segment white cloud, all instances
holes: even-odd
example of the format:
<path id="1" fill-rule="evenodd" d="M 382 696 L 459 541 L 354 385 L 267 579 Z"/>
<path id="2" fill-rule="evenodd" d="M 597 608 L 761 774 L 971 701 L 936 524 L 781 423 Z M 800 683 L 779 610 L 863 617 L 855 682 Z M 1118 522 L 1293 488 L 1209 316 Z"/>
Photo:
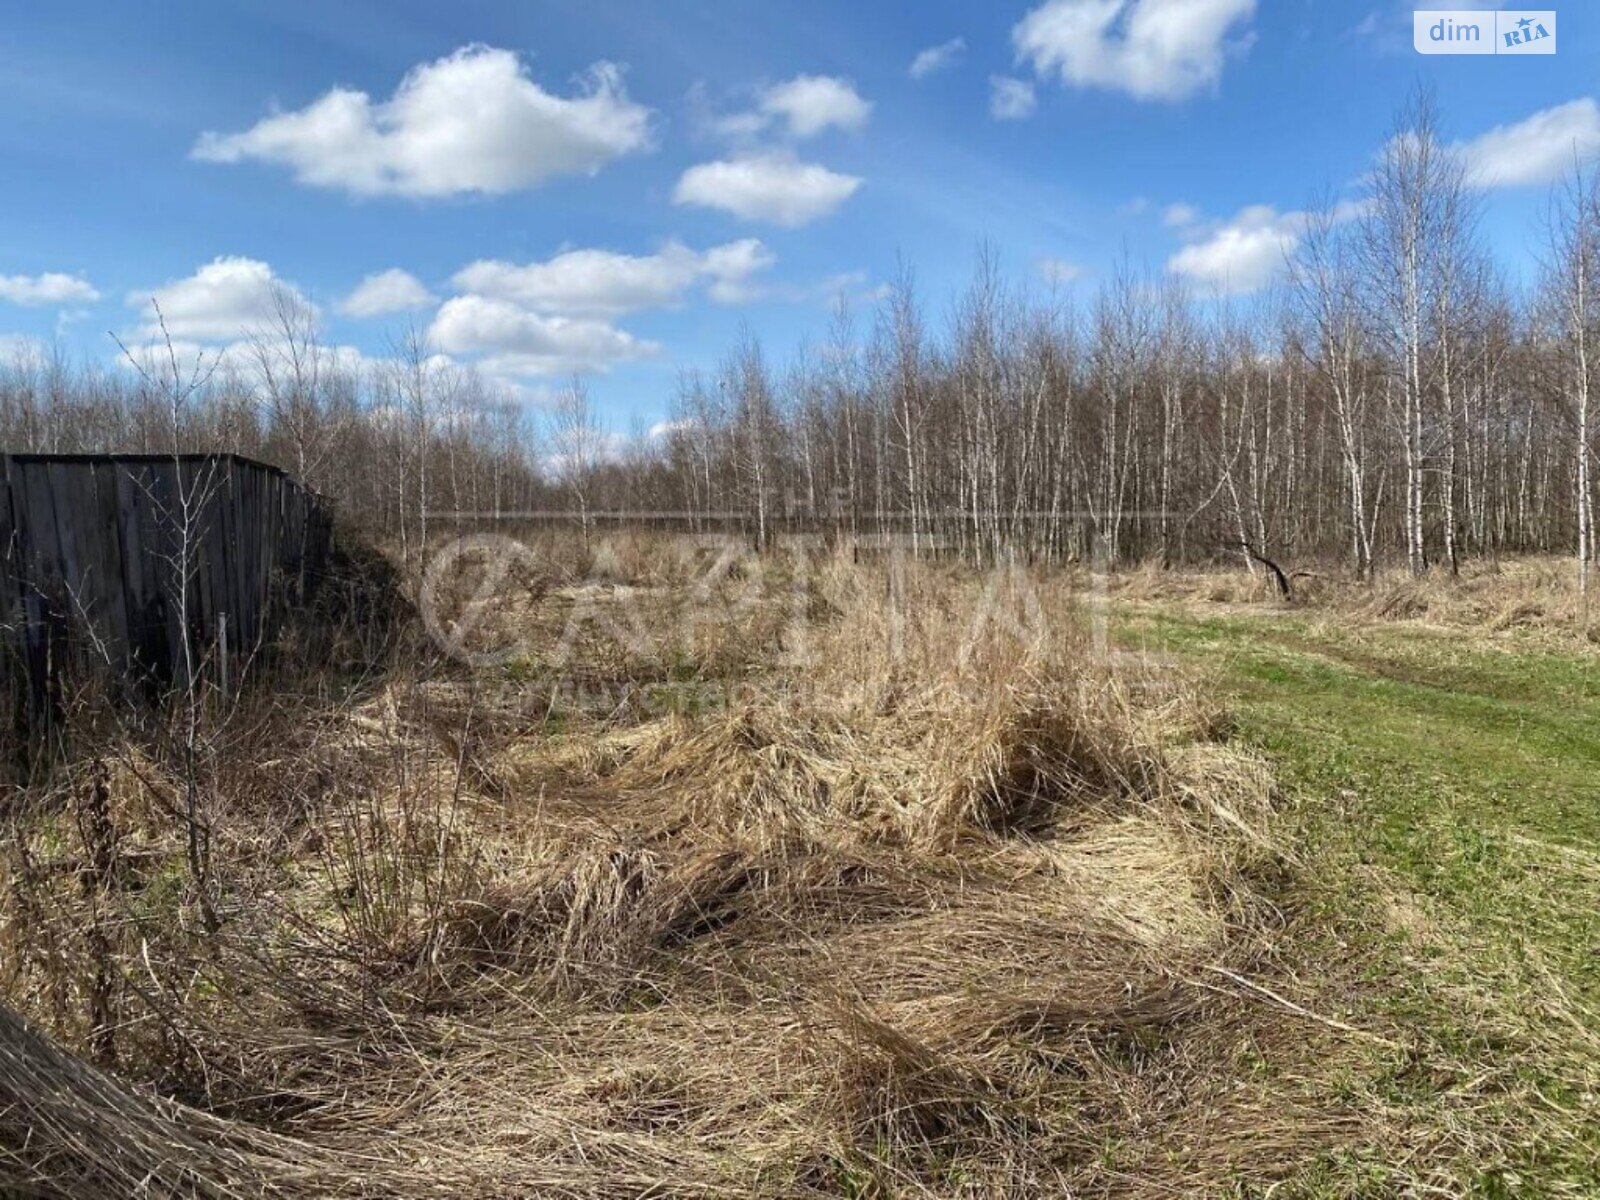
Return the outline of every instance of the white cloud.
<path id="1" fill-rule="evenodd" d="M 498 375 L 544 374 L 585 369 L 602 369 L 614 363 L 639 359 L 657 353 L 660 347 L 599 320 L 548 315 L 532 312 L 508 300 L 467 294 L 447 300 L 439 310 L 427 334 L 431 343 L 447 353 L 481 353 L 490 355 L 480 364 L 487 373 Z"/>
<path id="2" fill-rule="evenodd" d="M 1536 112 L 1520 122 L 1499 126 L 1455 147 L 1473 184 L 1487 188 L 1544 185 L 1576 167 L 1600 157 L 1600 107 L 1593 98 L 1587 97 Z"/>
<path id="3" fill-rule="evenodd" d="M 1297 247 L 1305 226 L 1306 214 L 1297 212 L 1280 214 L 1269 204 L 1247 207 L 1230 220 L 1196 230 L 1197 239 L 1169 258 L 1168 269 L 1220 294 L 1242 294 L 1261 289 L 1280 274 Z"/>
<path id="4" fill-rule="evenodd" d="M 1215 84 L 1221 76 L 1230 37 L 1255 14 L 1255 0 L 1048 0 L 1024 16 L 1011 32 L 1018 58 L 1029 62 L 1040 76 L 1057 74 L 1066 84 L 1122 91 L 1142 100 L 1179 100 Z"/>
<path id="5" fill-rule="evenodd" d="M 286 288 L 299 303 L 309 303 L 276 277 L 268 263 L 244 257 L 219 257 L 190 276 L 155 288 L 131 291 L 126 298 L 127 305 L 140 311 L 145 321 L 139 334 L 153 339 L 161 334 L 151 304 L 152 298 L 158 304 L 168 332 L 173 338 L 205 342 L 225 342 L 247 337 L 273 318 L 275 288 Z"/>
<path id="6" fill-rule="evenodd" d="M 84 279 L 63 273 L 49 272 L 36 276 L 18 275 L 10 276 L 0 275 L 0 299 L 14 304 L 29 306 L 61 305 L 75 303 L 92 303 L 100 298 L 99 292 Z"/>
<path id="7" fill-rule="evenodd" d="M 685 171 L 674 188 L 674 203 L 718 208 L 747 220 L 764 221 L 795 228 L 833 212 L 859 188 L 862 180 L 815 164 L 801 162 L 788 154 L 768 153 L 698 164 Z"/>
<path id="8" fill-rule="evenodd" d="M 755 109 L 718 116 L 701 117 L 714 133 L 735 140 L 748 140 L 780 123 L 788 135 L 797 139 L 812 137 L 830 128 L 857 131 L 865 126 L 874 105 L 859 95 L 849 80 L 831 76 L 799 75 L 794 78 L 762 89 L 758 94 Z M 691 92 L 695 101 L 704 105 L 703 88 Z"/>
<path id="9" fill-rule="evenodd" d="M 432 304 L 435 298 L 420 280 L 401 268 L 392 268 L 384 271 L 368 275 L 339 306 L 341 312 L 352 317 L 363 318 L 419 309 Z"/>
<path id="10" fill-rule="evenodd" d="M 1054 285 L 1064 285 L 1082 276 L 1084 269 L 1081 265 L 1056 257 L 1047 256 L 1040 259 L 1037 264 L 1040 272 L 1047 281 Z"/>
<path id="11" fill-rule="evenodd" d="M 475 44 L 410 70 L 389 100 L 375 103 L 366 92 L 336 87 L 303 109 L 273 114 L 240 134 L 203 133 L 191 153 L 201 161 L 235 163 L 251 159 L 288 166 L 300 183 L 343 189 L 358 195 L 438 196 L 472 192 L 499 194 L 536 186 L 557 174 L 594 173 L 617 157 L 649 147 L 650 110 L 628 100 L 618 67 L 601 61 L 589 69 L 577 94 L 565 97 L 544 90 L 528 75 L 516 53 Z"/>
<path id="12" fill-rule="evenodd" d="M 921 79 L 950 67 L 959 59 L 966 49 L 966 43 L 962 37 L 955 37 L 946 42 L 923 49 L 914 58 L 909 68 L 909 74 L 914 79 Z"/>
<path id="13" fill-rule="evenodd" d="M 260 352 L 262 347 L 246 338 L 239 338 L 225 343 L 214 340 L 198 340 L 174 337 L 169 343 L 147 329 L 140 329 L 138 337 L 124 340 L 125 349 L 117 349 L 112 361 L 121 369 L 140 372 L 156 380 L 171 380 L 175 359 L 179 380 L 185 380 L 214 374 L 236 380 L 248 387 L 259 388 L 264 385 Z M 354 375 L 390 365 L 392 360 L 368 357 L 359 348 L 345 344 L 324 344 L 320 346 L 323 371 L 336 370 Z M 280 364 L 286 351 L 280 343 L 268 338 L 263 346 Z M 445 356 L 433 356 L 432 364 L 449 363 Z"/>
<path id="14" fill-rule="evenodd" d="M 541 312 L 591 316 L 612 316 L 630 311 L 678 305 L 693 286 L 705 283 L 712 298 L 725 303 L 739 300 L 753 275 L 770 267 L 776 259 L 761 241 L 751 238 L 716 246 L 702 253 L 672 241 L 655 254 L 635 256 L 598 249 L 569 250 L 544 261 L 520 265 L 498 260 L 477 260 L 457 272 L 452 281 L 461 290 L 516 303 Z"/>
<path id="15" fill-rule="evenodd" d="M 717 246 L 704 253 L 702 273 L 710 279 L 708 294 L 719 303 L 735 304 L 758 297 L 762 289 L 753 277 L 776 263 L 776 258 L 759 239 L 747 238 Z"/>
<path id="16" fill-rule="evenodd" d="M 989 106 L 991 116 L 1000 120 L 1024 119 L 1032 115 L 1036 108 L 1036 98 L 1033 85 L 1026 81 L 998 75 L 990 78 L 991 91 Z"/>
<path id="17" fill-rule="evenodd" d="M 1182 229 L 1195 224 L 1199 219 L 1200 214 L 1193 206 L 1182 202 L 1177 202 L 1167 206 L 1164 210 L 1162 216 L 1162 222 L 1166 227 L 1174 229 Z"/>
<path id="18" fill-rule="evenodd" d="M 784 119 L 794 137 L 810 137 L 830 127 L 854 131 L 864 126 L 872 109 L 871 103 L 861 98 L 849 81 L 836 77 L 802 75 L 766 89 L 761 97 L 760 108 L 767 116 Z"/>
<path id="19" fill-rule="evenodd" d="M 737 147 L 729 157 L 692 166 L 681 175 L 674 191 L 673 202 L 720 209 L 745 218 L 794 228 L 831 213 L 859 188 L 862 180 L 816 164 L 799 161 L 789 144 L 834 128 L 855 132 L 865 126 L 874 106 L 858 94 L 850 81 L 835 76 L 801 75 L 760 90 L 753 109 L 719 116 L 708 113 L 702 87 L 691 88 L 691 101 L 700 111 L 699 121 L 714 134 L 729 139 Z M 736 283 L 713 288 L 725 296 L 749 294 L 749 288 Z M 761 146 L 762 135 L 788 140 L 777 148 Z"/>

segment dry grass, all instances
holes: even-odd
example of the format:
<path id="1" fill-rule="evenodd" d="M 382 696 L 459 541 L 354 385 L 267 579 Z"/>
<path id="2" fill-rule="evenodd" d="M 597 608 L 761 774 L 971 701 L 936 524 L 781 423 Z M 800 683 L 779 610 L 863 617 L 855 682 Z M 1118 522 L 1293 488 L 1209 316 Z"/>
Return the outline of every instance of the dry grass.
<path id="1" fill-rule="evenodd" d="M 1579 591 L 1572 558 L 1529 556 L 1500 561 L 1464 560 L 1459 576 L 1437 566 L 1419 578 L 1398 567 L 1380 571 L 1372 581 L 1360 582 L 1337 570 L 1296 574 L 1294 601 L 1285 604 L 1267 572 L 1238 570 L 1163 570 L 1154 564 L 1131 570 L 1118 577 L 1113 586 L 1118 597 L 1138 601 L 1197 601 L 1211 604 L 1286 607 L 1375 621 L 1405 621 L 1492 633 L 1514 631 L 1600 644 L 1600 602 L 1592 594 L 1586 607 Z"/>
<path id="2" fill-rule="evenodd" d="M 1254 758 L 1211 739 L 1217 718 L 1180 684 L 1095 664 L 1066 590 L 1040 578 L 816 563 L 805 612 L 828 617 L 799 631 L 779 569 L 733 572 L 701 592 L 689 632 L 678 619 L 695 573 L 642 558 L 585 600 L 631 610 L 567 646 L 564 672 L 673 690 L 674 704 L 567 705 L 546 664 L 569 628 L 573 580 L 530 583 L 501 615 L 529 644 L 506 671 L 392 679 L 360 700 L 236 718 L 207 785 L 222 930 L 204 931 L 173 823 L 171 770 L 130 745 L 108 747 L 12 799 L 0 989 L 40 1030 L 115 1070 L 118 1084 L 6 1019 L 0 1026 L 0 1183 L 52 1195 L 682 1196 L 1196 1194 L 1268 1185 L 1361 1133 L 1362 1116 L 1324 1098 L 1350 1037 L 1288 998 L 1274 955 L 1294 922 L 1267 895 L 1286 865 L 1273 844 L 1270 776 Z M 613 636 L 632 622 L 657 629 L 649 654 Z"/>

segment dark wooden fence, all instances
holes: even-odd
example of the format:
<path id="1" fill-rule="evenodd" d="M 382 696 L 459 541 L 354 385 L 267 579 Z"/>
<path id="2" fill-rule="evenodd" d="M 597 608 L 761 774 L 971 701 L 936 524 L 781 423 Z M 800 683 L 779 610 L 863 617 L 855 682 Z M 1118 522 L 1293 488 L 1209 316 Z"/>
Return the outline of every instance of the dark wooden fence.
<path id="1" fill-rule="evenodd" d="M 225 680 L 231 667 L 271 637 L 288 608 L 304 601 L 326 563 L 331 534 L 329 514 L 319 501 L 278 468 L 232 455 L 3 455 L 0 461 L 0 669 L 20 719 L 33 727 L 56 709 L 62 680 L 80 672 L 101 673 L 117 687 L 153 696 L 205 669 Z"/>

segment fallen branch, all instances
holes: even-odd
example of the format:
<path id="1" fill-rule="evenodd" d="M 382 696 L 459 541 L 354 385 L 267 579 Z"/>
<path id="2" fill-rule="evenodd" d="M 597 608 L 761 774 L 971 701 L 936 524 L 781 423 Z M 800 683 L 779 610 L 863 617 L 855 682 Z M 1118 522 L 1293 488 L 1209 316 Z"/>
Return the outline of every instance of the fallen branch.
<path id="1" fill-rule="evenodd" d="M 1275 562 L 1261 553 L 1248 541 L 1242 540 L 1235 544 L 1241 548 L 1252 558 L 1268 567 L 1272 573 L 1281 595 L 1286 600 L 1294 600 L 1292 584 L 1289 575 Z"/>

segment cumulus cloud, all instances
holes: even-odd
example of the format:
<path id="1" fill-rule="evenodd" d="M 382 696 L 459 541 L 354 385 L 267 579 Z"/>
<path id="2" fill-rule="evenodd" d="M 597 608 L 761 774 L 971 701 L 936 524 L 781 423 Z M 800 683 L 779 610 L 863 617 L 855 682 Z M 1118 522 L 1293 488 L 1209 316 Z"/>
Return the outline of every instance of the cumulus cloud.
<path id="1" fill-rule="evenodd" d="M 803 74 L 760 90 L 753 109 L 706 119 L 712 132 L 734 139 L 750 139 L 777 126 L 790 137 L 798 139 L 812 137 L 830 128 L 857 131 L 864 127 L 872 112 L 873 104 L 861 97 L 849 80 L 840 77 Z M 700 103 L 704 103 L 703 89 L 692 94 Z"/>
<path id="2" fill-rule="evenodd" d="M 500 381 L 583 370 L 597 370 L 657 355 L 663 347 L 615 326 L 614 319 L 630 312 L 678 306 L 699 295 L 719 303 L 737 303 L 784 294 L 781 288 L 766 286 L 760 278 L 777 260 L 759 239 L 746 238 L 699 250 L 671 240 L 653 254 L 632 255 L 596 248 L 569 249 L 542 261 L 518 264 L 501 260 L 480 260 L 463 267 L 451 280 L 462 293 L 441 305 L 428 332 L 429 340 L 443 351 L 474 356 L 477 368 Z"/>
<path id="3" fill-rule="evenodd" d="M 864 126 L 873 106 L 860 96 L 849 81 L 836 77 L 801 75 L 793 79 L 766 89 L 761 98 L 761 110 L 771 116 L 784 120 L 792 134 L 798 137 L 810 137 L 830 127 L 856 131 Z"/>
<path id="4" fill-rule="evenodd" d="M 734 304 L 759 297 L 764 291 L 754 277 L 776 263 L 776 258 L 759 239 L 748 238 L 714 247 L 704 253 L 702 274 L 709 280 L 708 294 L 717 303 Z"/>
<path id="5" fill-rule="evenodd" d="M 991 89 L 989 107 L 991 116 L 1000 120 L 1013 120 L 1024 119 L 1032 115 L 1036 108 L 1036 98 L 1033 85 L 1027 81 L 1003 76 L 990 76 Z"/>
<path id="6" fill-rule="evenodd" d="M 761 241 L 752 238 L 728 243 L 700 252 L 673 241 L 652 255 L 629 255 L 601 249 L 572 249 L 541 262 L 516 264 L 500 260 L 477 260 L 457 272 L 452 281 L 462 291 L 510 301 L 541 312 L 585 316 L 612 316 L 643 309 L 676 306 L 692 288 L 703 283 L 712 299 L 731 303 L 741 299 L 753 276 L 771 266 L 776 259 Z"/>
<path id="7" fill-rule="evenodd" d="M 1252 292 L 1270 283 L 1282 272 L 1305 230 L 1306 214 L 1297 212 L 1279 214 L 1270 204 L 1245 207 L 1233 219 L 1196 229 L 1196 239 L 1169 258 L 1168 269 L 1211 291 L 1226 295 Z"/>
<path id="8" fill-rule="evenodd" d="M 365 318 L 419 309 L 434 303 L 435 298 L 417 277 L 399 267 L 368 275 L 340 304 L 340 312 L 353 317 Z"/>
<path id="9" fill-rule="evenodd" d="M 1484 188 L 1534 186 L 1550 183 L 1575 167 L 1600 158 L 1600 107 L 1593 98 L 1587 97 L 1539 111 L 1519 122 L 1498 126 L 1455 147 L 1471 182 Z"/>
<path id="10" fill-rule="evenodd" d="M 20 275 L 0 275 L 0 300 L 19 305 L 30 306 L 62 305 L 76 303 L 91 303 L 100 299 L 100 293 L 84 279 L 63 273 L 48 272 L 36 276 Z"/>
<path id="11" fill-rule="evenodd" d="M 514 52 L 475 44 L 410 70 L 389 100 L 375 102 L 367 93 L 338 86 L 302 109 L 273 114 L 242 133 L 203 133 L 191 152 L 195 159 L 223 164 L 254 160 L 288 167 L 302 184 L 343 189 L 355 195 L 441 196 L 462 193 L 501 194 L 538 185 L 557 175 L 594 173 L 618 157 L 649 147 L 650 111 L 628 99 L 618 67 L 605 61 L 592 66 L 571 97 L 548 92 L 534 81 Z"/>
<path id="12" fill-rule="evenodd" d="M 705 111 L 704 88 L 692 89 L 691 98 L 701 109 L 700 121 L 710 131 L 735 143 L 729 157 L 692 166 L 681 175 L 674 191 L 673 202 L 720 209 L 743 218 L 795 228 L 832 212 L 860 187 L 861 179 L 798 159 L 791 145 L 833 128 L 854 132 L 865 126 L 874 106 L 859 95 L 850 81 L 835 76 L 801 75 L 758 91 L 754 108 L 718 117 Z M 747 291 L 737 284 L 717 289 L 725 293 Z"/>
<path id="13" fill-rule="evenodd" d="M 480 365 L 492 375 L 548 374 L 578 370 L 600 370 L 616 363 L 644 358 L 659 352 L 658 344 L 640 339 L 601 320 L 542 314 L 525 308 L 511 301 L 476 294 L 455 297 L 442 304 L 428 332 L 429 342 L 447 353 L 487 354 Z"/>
<path id="14" fill-rule="evenodd" d="M 273 318 L 275 289 L 284 289 L 292 299 L 315 310 L 297 291 L 276 277 L 268 263 L 244 257 L 219 257 L 187 277 L 154 288 L 131 291 L 126 298 L 127 306 L 140 310 L 146 320 L 139 333 L 145 337 L 157 337 L 161 333 L 151 306 L 152 298 L 159 307 L 170 337 L 201 342 L 225 342 L 247 337 Z"/>
<path id="15" fill-rule="evenodd" d="M 797 227 L 832 213 L 859 188 L 862 179 L 833 171 L 818 164 L 802 162 L 785 153 L 766 153 L 699 164 L 686 170 L 677 183 L 673 198 L 676 204 L 717 208 L 747 220 L 768 222 L 787 227 Z"/>
<path id="16" fill-rule="evenodd" d="M 288 347 L 269 337 L 261 344 L 243 336 L 229 341 L 173 337 L 170 342 L 159 337 L 159 331 L 148 326 L 140 329 L 137 336 L 124 339 L 124 346 L 112 359 L 119 368 L 143 374 L 153 379 L 170 381 L 175 364 L 180 382 L 220 372 L 248 388 L 264 388 L 267 384 L 261 356 L 264 350 L 276 370 L 286 370 Z M 322 372 L 339 371 L 353 376 L 394 365 L 393 360 L 370 357 L 353 345 L 324 343 L 319 346 Z M 450 360 L 441 354 L 429 358 L 429 369 L 449 364 Z"/>
<path id="17" fill-rule="evenodd" d="M 923 49 L 914 58 L 909 68 L 909 74 L 914 79 L 921 79 L 953 66 L 967 48 L 963 37 L 955 37 L 946 42 Z"/>
<path id="18" fill-rule="evenodd" d="M 1028 61 L 1041 77 L 1055 75 L 1071 86 L 1117 90 L 1143 100 L 1178 100 L 1218 83 L 1232 37 L 1235 45 L 1247 45 L 1245 27 L 1254 15 L 1256 0 L 1048 0 L 1024 16 L 1011 32 L 1018 59 Z"/>

